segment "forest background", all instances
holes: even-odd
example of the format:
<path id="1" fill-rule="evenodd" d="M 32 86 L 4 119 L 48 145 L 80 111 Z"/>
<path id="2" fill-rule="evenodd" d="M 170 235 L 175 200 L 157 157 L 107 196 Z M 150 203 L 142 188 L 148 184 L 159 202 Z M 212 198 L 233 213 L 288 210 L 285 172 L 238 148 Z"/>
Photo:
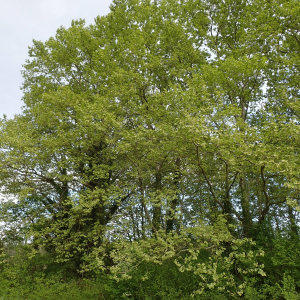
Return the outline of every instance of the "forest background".
<path id="1" fill-rule="evenodd" d="M 300 299 L 299 174 L 299 133 L 300 3 L 296 1 L 255 0 L 251 1 L 157 0 L 114 0 L 109 15 L 95 18 L 95 24 L 86 27 L 84 20 L 73 21 L 70 28 L 59 27 L 55 36 L 45 42 L 33 41 L 23 72 L 23 112 L 11 119 L 1 118 L 0 137 L 0 180 L 3 193 L 13 198 L 1 203 L 0 212 L 3 222 L 1 228 L 0 294 L 3 299 L 220 299 Z"/>

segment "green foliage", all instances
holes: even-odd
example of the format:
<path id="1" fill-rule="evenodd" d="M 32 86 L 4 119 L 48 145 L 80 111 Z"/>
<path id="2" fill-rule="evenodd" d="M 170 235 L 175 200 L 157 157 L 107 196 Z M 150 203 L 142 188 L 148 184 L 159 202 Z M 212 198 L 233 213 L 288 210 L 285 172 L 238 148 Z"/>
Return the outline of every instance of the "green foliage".
<path id="1" fill-rule="evenodd" d="M 219 219 L 215 226 L 209 226 L 203 223 L 196 223 L 191 227 L 184 229 L 178 234 L 173 232 L 166 235 L 162 232 L 157 232 L 156 237 L 139 241 L 127 242 L 123 240 L 115 243 L 113 249 L 109 254 L 115 265 L 109 268 L 115 280 L 139 281 L 150 290 L 145 291 L 150 297 L 154 297 L 154 291 L 161 291 L 165 296 L 160 299 L 170 299 L 167 295 L 179 297 L 183 291 L 187 292 L 192 296 L 200 295 L 211 290 L 216 290 L 222 294 L 232 296 L 242 295 L 244 290 L 250 278 L 260 275 L 265 276 L 262 265 L 257 262 L 257 258 L 263 255 L 262 251 L 251 250 L 255 244 L 249 239 L 235 240 L 228 230 L 224 219 Z M 100 268 L 106 265 L 100 260 L 104 253 L 98 252 L 94 260 Z M 177 294 L 172 292 L 172 288 L 177 290 Z M 152 284 L 157 281 L 158 286 Z"/>
<path id="2" fill-rule="evenodd" d="M 1 255 L 0 276 L 0 299 L 53 299 L 66 299 L 70 297 L 73 299 L 107 299 L 106 297 L 112 297 L 108 299 L 117 299 L 116 292 L 108 289 L 110 282 L 107 278 L 105 283 L 95 279 L 87 279 L 81 278 L 79 281 L 74 274 L 74 270 L 70 269 L 68 265 L 59 265 L 53 261 L 51 255 L 43 250 L 36 251 L 30 246 L 19 246 L 15 247 L 6 248 Z"/>
<path id="3" fill-rule="evenodd" d="M 75 298 L 81 293 L 106 293 L 103 297 L 115 299 L 188 299 L 192 296 L 215 299 L 244 297 L 249 299 L 296 298 L 300 288 L 299 257 L 299 118 L 299 1 L 256 0 L 252 1 L 150 0 L 114 0 L 109 15 L 96 18 L 94 25 L 86 26 L 83 20 L 73 21 L 70 28 L 59 28 L 54 36 L 45 42 L 33 41 L 23 72 L 24 111 L 12 119 L 0 119 L 0 192 L 13 198 L 9 201 L 2 201 L 0 206 L 1 228 L 1 245 L 4 249 L 1 273 L 4 283 L 13 290 L 33 296 L 35 292 L 48 293 L 45 289 L 32 289 L 38 284 L 48 287 L 57 298 L 69 287 Z M 86 278 L 85 285 L 77 286 L 77 278 Z M 97 279 L 106 282 L 97 288 Z"/>

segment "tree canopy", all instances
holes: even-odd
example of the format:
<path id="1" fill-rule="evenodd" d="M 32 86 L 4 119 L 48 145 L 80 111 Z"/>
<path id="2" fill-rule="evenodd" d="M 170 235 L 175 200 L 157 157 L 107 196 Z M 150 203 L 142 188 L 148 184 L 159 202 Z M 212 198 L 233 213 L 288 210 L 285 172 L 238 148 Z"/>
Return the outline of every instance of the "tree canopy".
<path id="1" fill-rule="evenodd" d="M 2 231 L 8 244 L 15 239 L 29 242 L 36 249 L 42 247 L 61 264 L 71 263 L 82 273 L 98 270 L 108 272 L 118 280 L 140 276 L 144 281 L 148 275 L 138 266 L 172 264 L 173 268 L 198 278 L 198 284 L 191 290 L 194 296 L 213 289 L 232 297 L 242 295 L 253 278 L 261 282 L 269 270 L 262 254 L 271 250 L 267 246 L 277 236 L 283 239 L 281 244 L 299 240 L 299 143 L 300 5 L 298 1 L 256 0 L 220 1 L 206 0 L 114 0 L 109 15 L 96 18 L 94 24 L 86 26 L 84 20 L 73 21 L 70 28 L 59 27 L 55 36 L 44 42 L 34 40 L 23 70 L 23 112 L 12 119 L 2 118 L 0 136 L 0 184 L 7 194 L 14 195 L 16 200 L 1 203 L 1 214 L 6 222 Z M 286 270 L 300 284 L 297 257 Z M 282 266 L 274 243 L 272 255 L 280 267 L 271 273 L 278 277 Z"/>

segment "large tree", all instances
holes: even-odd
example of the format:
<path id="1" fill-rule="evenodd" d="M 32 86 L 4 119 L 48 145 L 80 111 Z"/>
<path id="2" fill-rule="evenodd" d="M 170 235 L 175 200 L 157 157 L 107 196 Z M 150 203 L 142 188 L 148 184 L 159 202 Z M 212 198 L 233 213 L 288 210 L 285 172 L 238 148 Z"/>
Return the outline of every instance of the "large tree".
<path id="1" fill-rule="evenodd" d="M 169 252 L 168 258 L 178 255 L 186 245 L 190 245 L 192 257 L 197 257 L 202 250 L 212 249 L 217 261 L 229 255 L 227 262 L 231 266 L 241 258 L 235 244 L 244 237 L 258 240 L 267 223 L 274 232 L 276 227 L 289 228 L 287 232 L 299 235 L 295 209 L 287 204 L 299 205 L 298 169 L 299 165 L 298 152 L 299 44 L 298 17 L 299 5 L 295 0 L 277 6 L 277 1 L 153 1 L 115 0 L 108 16 L 95 18 L 95 25 L 86 26 L 82 20 L 72 22 L 70 29 L 60 28 L 55 36 L 44 43 L 35 40 L 29 51 L 30 59 L 24 64 L 24 112 L 11 120 L 1 120 L 1 184 L 8 193 L 18 195 L 18 202 L 3 206 L 6 216 L 19 209 L 21 221 L 36 245 L 43 245 L 61 261 L 73 260 L 78 265 L 90 261 L 91 257 L 105 256 L 113 244 L 120 258 L 128 257 L 128 264 L 133 263 L 127 246 L 116 246 L 117 241 L 130 241 L 140 249 L 136 257 L 158 246 L 151 259 L 155 262 L 161 250 Z M 162 236 L 173 247 L 173 251 L 160 248 Z M 182 270 L 193 268 L 184 256 L 183 263 L 178 263 Z M 112 254 L 115 264 L 123 264 Z M 288 227 L 284 221 L 286 215 L 289 219 Z M 103 264 L 112 264 L 108 258 Z M 201 231 L 189 232 L 196 227 Z M 217 273 L 217 263 L 212 269 Z M 221 242 L 224 248 L 218 249 Z"/>

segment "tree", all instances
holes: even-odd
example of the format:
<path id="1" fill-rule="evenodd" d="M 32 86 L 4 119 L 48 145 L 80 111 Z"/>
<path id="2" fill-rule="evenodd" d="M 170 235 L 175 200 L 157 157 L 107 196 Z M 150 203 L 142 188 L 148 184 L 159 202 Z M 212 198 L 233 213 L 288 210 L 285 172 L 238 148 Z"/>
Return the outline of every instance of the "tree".
<path id="1" fill-rule="evenodd" d="M 42 245 L 61 262 L 72 261 L 83 270 L 102 268 L 112 271 L 129 270 L 136 262 L 133 256 L 146 258 L 152 263 L 165 263 L 158 256 L 167 251 L 170 255 L 166 257 L 187 273 L 192 263 L 187 256 L 179 254 L 189 244 L 193 262 L 203 262 L 211 271 L 212 280 L 206 288 L 218 287 L 220 276 L 216 275 L 223 264 L 228 264 L 229 273 L 223 278 L 240 283 L 238 288 L 234 283 L 229 289 L 231 293 L 241 293 L 254 274 L 264 274 L 257 261 L 259 252 L 249 238 L 260 242 L 261 231 L 268 229 L 285 229 L 284 214 L 290 218 L 289 231 L 299 235 L 296 210 L 287 204 L 299 205 L 298 166 L 298 62 L 297 2 L 290 1 L 281 6 L 269 1 L 177 1 L 115 0 L 108 16 L 95 18 L 95 25 L 86 26 L 83 20 L 73 21 L 70 29 L 60 28 L 55 36 L 44 43 L 35 41 L 29 51 L 30 59 L 25 64 L 23 89 L 25 106 L 22 114 L 11 120 L 3 119 L 1 125 L 1 185 L 19 197 L 15 208 L 22 212 L 23 223 L 36 246 Z M 211 253 L 214 259 L 213 265 L 202 257 L 202 253 Z M 241 259 L 244 248 L 252 251 L 251 257 Z M 195 271 L 206 282 L 205 276 L 196 267 Z M 135 245 L 135 255 L 129 254 L 131 245 Z M 9 217 L 10 208 L 1 207 Z M 164 242 L 171 246 L 167 249 L 160 245 Z M 181 257 L 182 263 L 175 259 L 176 255 Z M 252 272 L 246 272 L 247 263 Z M 117 258 L 127 256 L 123 262 Z M 158 252 L 152 251 L 157 246 Z"/>

